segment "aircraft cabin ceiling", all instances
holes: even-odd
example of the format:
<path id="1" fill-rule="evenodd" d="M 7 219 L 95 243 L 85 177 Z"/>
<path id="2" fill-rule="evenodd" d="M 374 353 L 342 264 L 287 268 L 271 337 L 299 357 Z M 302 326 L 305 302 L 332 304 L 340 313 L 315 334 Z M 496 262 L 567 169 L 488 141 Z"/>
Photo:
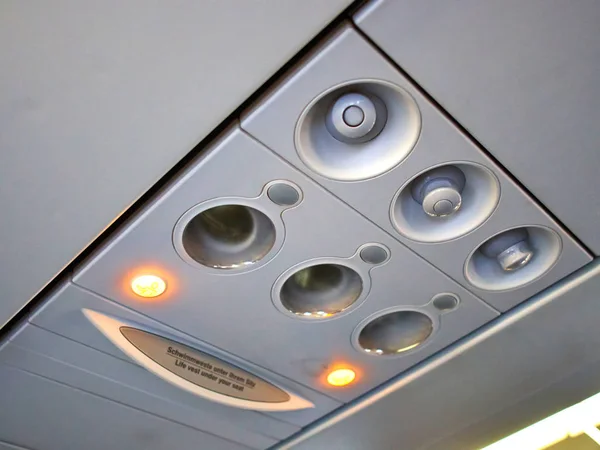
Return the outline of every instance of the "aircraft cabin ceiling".
<path id="1" fill-rule="evenodd" d="M 600 302 L 600 202 L 599 198 L 600 140 L 600 3 L 593 0 L 461 0 L 273 1 L 79 2 L 69 0 L 21 2 L 10 0 L 0 3 L 0 261 L 0 449 L 166 449 L 181 446 L 211 449 L 480 449 L 513 434 L 568 407 L 553 423 L 590 405 L 600 389 Z M 545 441 L 565 448 L 600 440 L 600 415 L 559 431 Z M 505 445 L 536 449 L 543 444 L 520 445 L 516 434 Z"/>
<path id="2" fill-rule="evenodd" d="M 1 283 L 4 291 L 0 322 L 5 323 L 120 215 L 235 110 L 349 4 L 349 0 L 240 2 L 233 0 L 209 2 L 180 1 L 173 3 L 135 1 L 82 2 L 71 0 L 21 2 L 9 0 L 0 4 L 0 56 L 3 62 L 1 79 L 0 188 L 2 259 Z"/>

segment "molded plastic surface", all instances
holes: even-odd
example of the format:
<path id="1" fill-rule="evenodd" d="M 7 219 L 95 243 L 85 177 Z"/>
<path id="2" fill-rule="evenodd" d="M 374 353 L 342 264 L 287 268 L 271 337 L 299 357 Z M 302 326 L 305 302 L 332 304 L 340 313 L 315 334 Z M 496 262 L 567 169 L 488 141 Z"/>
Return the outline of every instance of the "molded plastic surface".
<path id="1" fill-rule="evenodd" d="M 0 450 L 29 450 L 27 448 L 11 444 L 9 444 L 5 442 L 0 442 Z"/>
<path id="2" fill-rule="evenodd" d="M 349 4 L 350 0 L 292 0 L 270 2 L 184 1 L 176 3 L 109 0 L 86 4 L 76 0 L 36 1 L 2 0 L 0 16 L 0 60 L 3 66 L 0 89 L 0 206 L 3 216 L 0 226 L 0 281 L 4 294 L 0 307 L 1 327 L 107 227 L 334 18 Z"/>
<path id="3" fill-rule="evenodd" d="M 364 215 L 463 285 L 498 309 L 505 311 L 590 261 L 591 257 L 567 234 L 523 191 L 466 136 L 457 128 L 375 49 L 350 27 L 346 27 L 300 66 L 243 117 L 242 128 Z M 419 139 L 409 155 L 397 165 L 379 176 L 358 182 L 339 182 L 323 176 L 305 164 L 299 154 L 302 149 L 293 143 L 299 120 L 315 97 L 342 83 L 350 90 L 355 83 L 359 88 L 365 80 L 391 83 L 409 94 L 414 100 L 420 112 L 421 124 Z M 410 234 L 402 235 L 393 223 L 393 199 L 400 188 L 417 174 L 441 164 L 478 164 L 491 170 L 499 182 L 500 199 L 496 207 L 497 197 L 491 192 L 486 203 L 473 203 L 473 208 L 493 210 L 489 219 L 481 218 L 475 230 L 465 229 L 466 234 L 430 240 L 444 242 L 422 243 L 412 239 Z M 562 241 L 562 253 L 556 264 L 541 278 L 529 284 L 505 292 L 486 291 L 472 286 L 464 276 L 463 267 L 468 256 L 480 243 L 496 233 L 520 225 L 538 225 L 555 229 Z M 447 219 L 442 218 L 438 221 L 440 237 L 445 234 L 446 228 L 470 212 L 468 202 L 469 180 L 467 176 L 462 208 Z M 394 96 L 380 96 L 381 100 L 391 105 L 398 101 Z M 370 144 L 375 145 L 378 139 L 383 139 L 387 126 L 380 136 L 373 139 Z M 429 233 L 435 238 L 435 226 L 430 226 Z"/>
<path id="4" fill-rule="evenodd" d="M 340 403 L 301 385 L 227 354 L 215 347 L 202 342 L 133 311 L 70 283 L 52 297 L 31 319 L 32 324 L 40 327 L 130 363 L 135 363 L 115 345 L 93 326 L 84 316 L 82 309 L 90 309 L 128 321 L 135 322 L 194 347 L 205 350 L 216 356 L 245 368 L 285 386 L 314 403 L 317 407 L 306 410 L 260 414 L 252 411 L 244 411 L 217 404 L 190 394 L 163 381 L 148 372 L 150 379 L 154 380 L 149 392 L 164 392 L 163 397 L 168 399 L 186 402 L 189 406 L 199 409 L 207 409 L 213 412 L 215 416 L 233 417 L 242 428 L 247 427 L 251 429 L 264 430 L 266 426 L 275 430 L 269 430 L 268 434 L 278 436 L 289 434 L 299 426 L 304 426 L 326 413 L 338 407 Z M 115 375 L 117 381 L 126 381 Z M 272 416 L 276 421 L 266 418 Z"/>
<path id="5" fill-rule="evenodd" d="M 429 264 L 410 251 L 240 130 L 233 129 L 217 143 L 138 217 L 92 258 L 74 278 L 76 283 L 152 318 L 228 352 L 342 401 L 348 401 L 369 390 L 495 317 L 496 312 Z M 222 197 L 237 197 L 260 203 L 266 213 L 274 220 L 281 217 L 285 234 L 281 248 L 271 261 L 256 269 L 232 275 L 219 273 L 189 264 L 179 257 L 173 246 L 172 230 L 180 216 L 195 204 Z M 346 314 L 324 321 L 295 318 L 282 313 L 272 303 L 272 288 L 281 275 L 292 267 L 323 258 L 341 260 L 361 276 L 365 295 L 363 302 Z M 439 325 L 434 333 L 420 349 L 402 357 L 382 360 L 355 349 L 351 342 L 352 331 L 366 317 L 388 307 L 418 309 L 432 316 Z M 169 287 L 162 296 L 148 302 L 129 292 L 127 280 L 140 271 L 153 271 L 164 275 Z M 289 180 L 298 186 L 303 194 L 302 202 L 282 212 L 283 207 L 269 203 L 264 187 L 272 180 Z M 341 363 L 354 367 L 361 373 L 354 383 L 344 388 L 330 388 L 323 380 L 328 368 Z M 368 243 L 380 243 L 390 250 L 389 261 L 377 266 L 364 262 L 360 256 L 361 247 Z M 454 293 L 461 299 L 460 308 L 442 315 L 430 302 L 439 293 Z M 310 414 L 309 409 L 292 414 Z"/>
<path id="6" fill-rule="evenodd" d="M 427 92 L 434 98 L 580 239 L 598 255 L 600 251 L 599 217 L 600 203 L 598 127 L 600 120 L 600 92 L 597 75 L 600 71 L 600 54 L 598 26 L 600 19 L 600 3 L 595 0 L 564 1 L 560 0 L 467 0 L 457 4 L 443 0 L 426 1 L 412 0 L 376 0 L 369 2 L 355 17 L 356 24 Z"/>
<path id="7" fill-rule="evenodd" d="M 279 449 L 363 449 L 384 450 L 401 447 L 406 449 L 459 450 L 481 448 L 580 401 L 600 391 L 600 328 L 597 323 L 600 312 L 600 261 L 596 261 L 477 332 L 404 375 L 331 417 L 329 421 L 317 424 Z"/>
<path id="8" fill-rule="evenodd" d="M 256 411 L 290 411 L 315 407 L 313 403 L 263 377 L 258 377 L 255 372 L 249 372 L 209 353 L 163 335 L 157 330 L 147 328 L 140 324 L 127 321 L 87 309 L 83 309 L 84 316 L 114 344 L 135 362 L 165 381 L 192 394 L 223 405 Z M 230 373 L 242 381 L 235 392 L 227 378 Z M 215 376 L 212 368 L 218 364 L 224 367 L 218 367 L 226 377 Z M 175 353 L 181 349 L 183 357 L 175 358 L 170 353 L 175 346 Z M 246 398 L 239 393 L 249 390 L 253 398 Z M 204 374 L 213 375 L 207 384 Z M 219 390 L 222 380 L 229 383 Z M 200 358 L 205 359 L 199 361 L 205 365 L 193 365 Z M 263 391 L 262 396 L 250 390 Z M 207 387 L 217 381 L 220 385 Z M 253 382 L 253 386 L 248 386 L 247 381 Z M 201 372 L 206 366 L 211 368 Z"/>
<path id="9" fill-rule="evenodd" d="M 299 157 L 308 168 L 326 178 L 341 181 L 355 181 L 367 179 L 377 176 L 389 170 L 407 157 L 412 150 L 419 136 L 420 128 L 420 115 L 416 104 L 407 92 L 395 85 L 375 80 L 364 80 L 360 83 L 340 83 L 322 92 L 308 105 L 297 119 L 294 138 Z M 334 124 L 333 116 L 339 101 L 356 91 L 373 103 L 374 114 L 369 114 L 365 107 L 365 118 L 362 124 L 356 127 L 346 127 L 341 129 L 347 134 L 353 129 L 359 135 L 353 138 L 344 137 Z M 369 131 L 363 136 L 364 125 Z"/>
<path id="10" fill-rule="evenodd" d="M 295 427 L 285 425 L 280 427 L 278 422 L 255 413 L 254 416 L 241 414 L 230 408 L 220 408 L 209 401 L 194 401 L 194 397 L 187 399 L 164 382 L 137 365 L 110 356 L 36 327 L 30 325 L 0 352 L 0 362 L 90 393 L 187 426 L 200 431 L 204 431 L 253 448 L 264 448 L 274 443 L 286 433 L 290 433 Z M 238 424 L 235 428 L 230 425 L 232 420 Z"/>
<path id="11" fill-rule="evenodd" d="M 241 450 L 249 447 L 203 432 L 181 423 L 177 423 L 123 404 L 92 393 L 57 382 L 29 371 L 0 363 L 0 376 L 5 388 L 0 389 L 0 417 L 0 439 L 31 449 L 60 450 L 67 448 L 93 450 L 119 449 L 124 448 L 135 450 L 163 450 L 169 448 L 188 448 L 198 444 L 214 450 Z M 47 362 L 51 367 L 56 361 L 22 350 L 30 361 Z M 76 374 L 85 379 L 88 375 L 69 366 L 63 366 L 63 371 Z M 15 351 L 21 350 L 14 346 Z"/>
<path id="12" fill-rule="evenodd" d="M 64 448 L 64 435 L 69 435 L 77 448 L 161 448 L 201 443 L 212 449 L 265 448 L 294 432 L 306 424 L 407 369 L 495 317 L 497 312 L 238 129 L 229 133 L 126 226 L 78 272 L 74 280 L 87 289 L 71 284 L 57 292 L 18 334 L 0 350 L 0 378 L 12 388 L 0 394 L 0 403 L 16 406 L 0 412 L 0 439 L 38 448 Z M 287 87 L 250 115 L 244 124 L 278 153 L 391 234 L 500 309 L 506 309 L 590 260 L 589 256 L 499 169 L 354 32 L 346 30 L 324 51 L 291 78 Z M 366 181 L 339 183 L 312 173 L 293 150 L 293 117 L 298 117 L 306 101 L 346 82 L 347 73 L 368 84 L 375 79 L 397 86 L 418 104 L 418 142 L 407 146 L 393 164 Z M 229 353 L 232 360 L 263 366 L 256 368 L 292 387 L 318 405 L 315 411 L 265 414 L 236 410 L 200 399 L 163 382 L 133 362 L 87 322 L 81 312 L 84 306 L 148 325 L 199 346 L 212 344 L 214 353 Z M 489 167 L 499 181 L 500 204 L 489 203 L 491 219 L 449 242 L 422 244 L 408 238 L 392 221 L 394 195 L 411 177 L 440 164 L 473 164 Z M 192 263 L 175 250 L 182 235 L 174 225 L 198 203 L 240 199 L 264 212 L 276 225 L 272 254 L 247 270 L 227 273 Z M 401 438 L 406 445 L 435 437 L 432 428 L 449 419 L 454 429 L 473 424 L 440 403 L 445 393 L 474 405 L 468 394 L 477 383 L 493 391 L 493 408 L 510 407 L 504 392 L 495 391 L 473 371 L 465 375 L 464 359 L 458 358 L 451 376 L 431 379 L 429 371 L 412 372 L 423 376 L 421 389 L 406 397 L 386 399 L 386 407 L 368 432 L 356 424 L 324 445 L 331 448 L 361 445 L 361 439 L 373 439 L 365 445 L 395 446 Z M 548 274 L 525 288 L 499 294 L 476 290 L 461 278 L 465 257 L 489 236 L 519 224 L 553 228 L 561 239 L 562 256 Z M 361 277 L 359 301 L 339 315 L 312 321 L 284 314 L 274 306 L 277 282 L 287 270 L 323 260 L 343 261 Z M 586 343 L 569 311 L 557 310 L 549 318 L 567 317 L 556 332 L 574 344 L 562 352 L 568 360 L 542 357 L 540 370 L 555 380 L 569 369 L 572 355 L 589 359 L 596 342 Z M 157 273 L 167 281 L 167 292 L 154 299 L 141 299 L 128 290 L 132 275 Z M 329 369 L 344 365 L 357 370 L 357 380 L 346 388 L 329 388 L 323 380 Z M 508 386 L 509 392 L 517 397 L 539 387 L 539 371 Z M 412 340 L 393 326 L 421 313 L 412 331 L 418 339 Z M 500 385 L 507 367 L 500 354 L 489 378 Z M 299 194 L 270 191 L 272 181 L 297 184 Z M 489 404 L 462 409 L 478 419 L 489 412 Z M 514 328 L 513 342 L 535 330 L 536 322 L 528 329 Z M 530 339 L 544 349 L 548 342 L 541 331 Z M 392 438 L 380 431 L 394 416 Z M 371 243 L 384 252 L 370 256 L 364 249 Z M 417 416 L 426 419 L 429 427 L 414 427 Z M 395 321 L 372 322 L 388 312 Z M 450 364 L 443 353 L 433 363 Z M 392 109 L 391 124 L 398 123 L 398 113 Z M 512 365 L 523 364 L 526 351 Z M 385 128 L 373 140 L 390 134 Z M 435 421 L 429 408 L 438 408 Z M 559 350 L 564 343 L 552 341 Z M 32 436 L 31 427 L 40 433 Z"/>

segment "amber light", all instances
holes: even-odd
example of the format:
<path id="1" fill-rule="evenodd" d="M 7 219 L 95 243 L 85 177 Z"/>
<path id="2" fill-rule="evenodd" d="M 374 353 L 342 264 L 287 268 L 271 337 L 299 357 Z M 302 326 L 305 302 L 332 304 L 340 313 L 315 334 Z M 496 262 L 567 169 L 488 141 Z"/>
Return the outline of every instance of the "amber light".
<path id="1" fill-rule="evenodd" d="M 136 276 L 131 282 L 131 290 L 137 295 L 141 297 L 150 298 L 158 297 L 165 292 L 167 286 L 165 280 L 158 276 L 149 274 Z"/>
<path id="2" fill-rule="evenodd" d="M 327 381 L 330 385 L 338 387 L 346 386 L 354 381 L 356 377 L 356 374 L 354 370 L 345 368 L 334 370 L 327 375 Z"/>

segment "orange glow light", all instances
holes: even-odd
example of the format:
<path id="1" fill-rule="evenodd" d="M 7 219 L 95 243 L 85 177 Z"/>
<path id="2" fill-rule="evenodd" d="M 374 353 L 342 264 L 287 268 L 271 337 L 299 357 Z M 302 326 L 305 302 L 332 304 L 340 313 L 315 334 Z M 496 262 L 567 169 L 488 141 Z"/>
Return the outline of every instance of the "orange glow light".
<path id="1" fill-rule="evenodd" d="M 141 297 L 148 298 L 152 298 L 157 297 L 164 293 L 166 289 L 166 282 L 161 278 L 155 275 L 148 275 L 136 276 L 131 282 L 131 288 L 134 293 Z"/>
<path id="2" fill-rule="evenodd" d="M 354 381 L 356 377 L 356 374 L 354 370 L 346 368 L 334 370 L 327 375 L 327 381 L 330 385 L 338 387 L 346 386 Z"/>

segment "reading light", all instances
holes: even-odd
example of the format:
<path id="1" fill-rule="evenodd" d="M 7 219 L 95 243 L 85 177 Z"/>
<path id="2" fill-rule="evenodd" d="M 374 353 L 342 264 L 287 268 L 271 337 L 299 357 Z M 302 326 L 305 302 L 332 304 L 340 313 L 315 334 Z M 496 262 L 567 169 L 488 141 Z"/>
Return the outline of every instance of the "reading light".
<path id="1" fill-rule="evenodd" d="M 134 278 L 131 283 L 131 288 L 134 293 L 140 297 L 149 298 L 157 297 L 164 293 L 166 289 L 166 282 L 161 278 L 155 275 L 142 275 Z"/>
<path id="2" fill-rule="evenodd" d="M 336 369 L 329 373 L 327 377 L 327 381 L 330 385 L 338 387 L 346 386 L 354 381 L 356 377 L 355 371 L 351 369 L 346 368 L 344 369 Z"/>

